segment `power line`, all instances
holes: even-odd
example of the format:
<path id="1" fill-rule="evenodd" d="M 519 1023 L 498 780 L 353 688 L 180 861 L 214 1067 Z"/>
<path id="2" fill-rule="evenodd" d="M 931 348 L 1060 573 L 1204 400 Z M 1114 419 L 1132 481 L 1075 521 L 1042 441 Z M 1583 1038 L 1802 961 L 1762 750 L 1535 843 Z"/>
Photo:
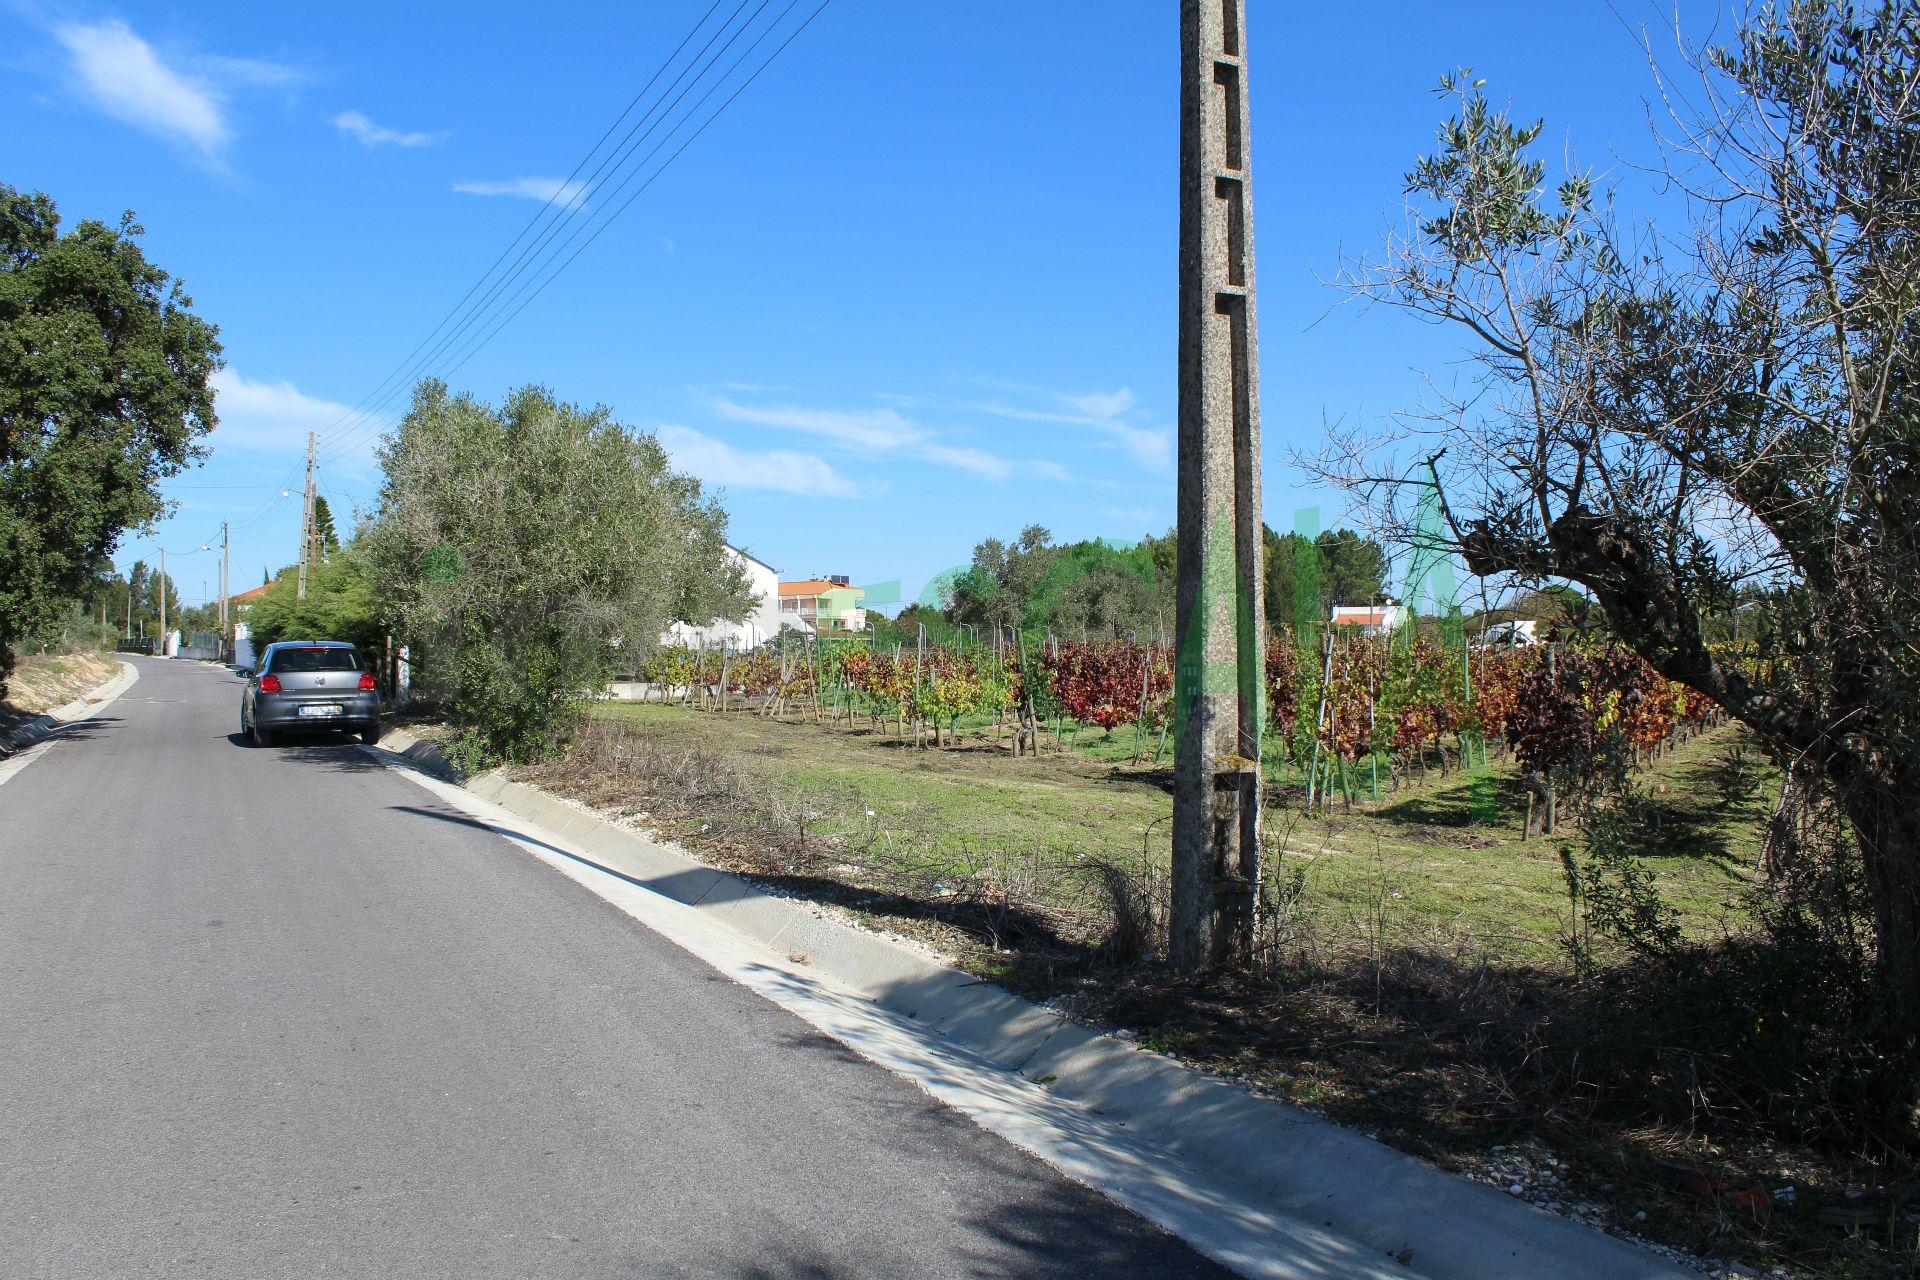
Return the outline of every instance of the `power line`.
<path id="1" fill-rule="evenodd" d="M 712 5 L 582 158 L 520 231 L 501 251 L 477 280 L 396 369 L 362 401 L 362 406 L 401 370 L 405 369 L 480 288 L 525 236 L 551 210 L 561 194 L 569 188 L 587 163 L 651 89 L 661 76 L 725 0 L 715 0 Z M 323 435 L 350 417 L 361 406 L 356 406 L 340 419 L 324 430 Z M 749 0 L 742 0 L 742 9 Z"/>
<path id="2" fill-rule="evenodd" d="M 479 341 L 464 352 L 447 372 L 450 377 L 520 314 L 653 184 L 679 156 L 687 150 L 745 91 L 812 23 L 832 0 L 822 0 L 821 4 L 767 57 L 711 115 L 706 118 L 656 170 L 563 262 L 542 281 L 527 298 Z M 799 0 L 791 0 L 784 11 L 741 56 L 677 125 L 676 130 L 697 114 L 699 110 L 792 10 L 798 6 Z M 637 169 L 614 192 L 615 196 L 638 174 Z M 576 237 L 571 236 L 559 248 L 554 256 Z M 658 147 L 646 159 L 659 151 Z"/>
<path id="3" fill-rule="evenodd" d="M 379 428 L 372 416 L 419 376 L 443 352 L 450 341 L 484 311 L 501 288 L 523 271 L 526 257 L 558 227 L 576 218 L 592 193 L 600 172 L 658 107 L 650 107 L 588 178 L 586 188 L 561 204 L 561 200 L 590 161 L 706 25 L 725 0 L 716 0 L 579 162 L 538 211 L 411 354 L 351 411 L 321 432 L 325 438 L 351 422 L 342 435 L 328 443 L 325 456 L 332 461 L 359 444 L 357 438 Z M 547 230 L 517 256 L 511 266 L 445 338 L 435 339 L 494 275 L 504 260 L 550 212 L 556 214 Z M 662 99 L 696 66 L 753 0 L 741 0 L 662 94 Z M 708 59 L 695 78 L 703 77 L 716 59 Z"/>
<path id="4" fill-rule="evenodd" d="M 602 220 L 612 202 L 611 198 L 590 209 L 582 220 L 581 214 L 587 207 L 584 201 L 551 224 L 531 250 L 551 240 L 552 235 L 570 222 L 579 223 L 565 239 L 529 267 L 523 255 L 458 328 L 465 329 L 489 309 L 502 318 L 489 330 L 485 328 L 492 318 L 483 321 L 473 336 L 450 352 L 451 363 L 434 373 L 443 379 L 459 369 L 511 322 L 629 207 L 701 133 L 707 129 L 825 9 L 827 0 L 823 1 L 735 90 L 647 179 L 643 185 Z M 672 136 L 685 128 L 798 6 L 800 0 L 790 0 L 785 9 L 763 29 L 746 50 L 711 83 L 701 98 L 666 129 L 665 135 L 613 189 L 614 198 L 628 187 L 654 157 L 672 140 Z M 763 12 L 771 0 L 763 0 L 752 16 L 709 58 L 690 82 L 634 143 L 625 146 L 614 169 L 617 173 L 643 142 L 658 129 Z M 336 459 L 355 446 L 358 440 L 377 428 L 377 423 L 367 422 L 348 432 L 326 456 Z M 547 268 L 597 220 L 599 224 L 582 245 L 550 272 Z M 493 304 L 500 293 L 522 275 L 528 277 L 495 308 Z M 440 341 L 433 354 L 440 355 L 458 336 L 458 330 Z M 593 194 L 605 189 L 612 176 L 599 182 Z M 402 391 L 397 387 L 381 401 L 389 402 Z M 696 58 L 713 49 L 715 35 Z M 536 285 L 531 284 L 544 272 L 546 278 Z M 731 16 L 721 30 L 732 24 Z M 685 70 L 675 83 L 685 79 Z"/>
<path id="5" fill-rule="evenodd" d="M 590 174 L 582 190 L 562 202 L 581 172 L 652 90 L 726 0 L 715 1 L 541 207 L 410 355 L 353 407 L 318 434 L 333 437 L 319 461 L 338 461 L 382 427 L 377 414 L 405 391 L 432 362 L 445 357 L 453 361 L 437 376 L 450 377 L 493 340 L 585 252 L 817 19 L 832 0 L 823 0 L 649 176 L 603 220 L 601 215 L 724 86 L 801 2 L 792 0 L 630 170 L 627 162 L 659 129 L 766 10 L 772 0 L 762 0 L 736 31 L 733 24 L 754 0 L 742 0 Z M 292 495 L 292 476 L 258 509 L 231 523 L 231 532 L 245 537 L 266 527 Z M 488 288 L 500 265 L 550 213 L 555 215 Z M 488 292 L 437 343 L 436 339 L 484 287 Z M 591 234 L 556 267 L 548 268 L 591 226 Z M 625 169 L 608 200 L 589 205 Z M 568 224 L 575 224 L 569 234 L 542 257 L 541 253 Z M 692 78 L 668 103 L 667 98 L 692 72 Z M 716 51 L 713 44 L 731 29 L 732 33 Z"/>
<path id="6" fill-rule="evenodd" d="M 440 357 L 481 316 L 491 307 L 500 294 L 529 269 L 525 265 L 531 257 L 538 254 L 561 228 L 579 219 L 591 200 L 612 176 L 602 181 L 601 176 L 611 162 L 617 174 L 631 155 L 653 132 L 770 4 L 772 0 L 761 0 L 758 8 L 711 58 L 706 57 L 714 44 L 752 0 L 742 0 L 733 13 L 714 33 L 694 58 L 662 93 L 662 99 L 674 90 L 701 59 L 708 58 L 692 82 L 662 110 L 658 104 L 648 109 L 589 177 L 576 197 L 568 201 L 564 210 L 516 258 L 514 262 L 456 326 L 446 334 L 422 362 L 422 367 Z M 661 113 L 636 141 L 633 136 L 657 111 Z M 588 216 L 588 221 L 600 211 L 595 209 Z"/>

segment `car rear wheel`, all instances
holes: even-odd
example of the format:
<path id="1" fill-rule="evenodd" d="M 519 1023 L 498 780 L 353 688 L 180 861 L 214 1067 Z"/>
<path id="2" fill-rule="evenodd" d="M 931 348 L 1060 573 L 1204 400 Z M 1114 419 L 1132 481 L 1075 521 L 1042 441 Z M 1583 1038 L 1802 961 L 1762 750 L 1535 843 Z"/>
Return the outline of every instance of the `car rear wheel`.
<path id="1" fill-rule="evenodd" d="M 363 742 L 368 745 L 374 745 L 378 743 L 384 732 L 384 728 L 380 723 L 376 722 L 360 731 L 360 736 Z"/>
<path id="2" fill-rule="evenodd" d="M 256 722 L 252 724 L 250 731 L 252 742 L 259 747 L 272 747 L 274 739 L 274 735 L 272 731 L 265 729 Z"/>

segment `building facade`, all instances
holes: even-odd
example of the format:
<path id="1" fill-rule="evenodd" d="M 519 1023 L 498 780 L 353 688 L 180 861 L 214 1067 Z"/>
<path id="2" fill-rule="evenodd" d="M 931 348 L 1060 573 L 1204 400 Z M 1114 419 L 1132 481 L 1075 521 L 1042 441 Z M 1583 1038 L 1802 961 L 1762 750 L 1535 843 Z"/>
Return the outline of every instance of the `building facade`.
<path id="1" fill-rule="evenodd" d="M 867 611 L 861 604 L 866 589 L 852 586 L 846 575 L 827 575 L 812 579 L 779 583 L 779 608 L 782 624 L 812 634 L 830 634 L 863 631 L 868 626 Z"/>
<path id="2" fill-rule="evenodd" d="M 754 648 L 778 635 L 782 621 L 780 585 L 776 569 L 753 556 L 729 545 L 725 549 L 729 558 L 742 566 L 748 577 L 754 605 L 740 622 L 716 621 L 703 626 L 684 623 L 675 623 L 663 638 L 663 643 L 715 649 L 723 647 L 737 651 Z"/>

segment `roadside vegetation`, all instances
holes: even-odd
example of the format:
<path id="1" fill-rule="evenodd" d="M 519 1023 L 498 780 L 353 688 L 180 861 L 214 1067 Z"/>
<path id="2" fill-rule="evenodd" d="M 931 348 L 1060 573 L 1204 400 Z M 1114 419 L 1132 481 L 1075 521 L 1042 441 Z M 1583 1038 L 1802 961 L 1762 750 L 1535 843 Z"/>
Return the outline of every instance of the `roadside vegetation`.
<path id="1" fill-rule="evenodd" d="M 251 645 L 256 653 L 281 640 L 319 638 L 350 641 L 372 660 L 377 660 L 387 647 L 390 628 L 371 577 L 365 549 L 355 542 L 343 547 L 322 539 L 320 554 L 311 568 L 305 597 L 298 593 L 297 568 L 282 569 L 264 596 L 254 603 L 247 617 Z"/>
<path id="2" fill-rule="evenodd" d="M 1036 759 L 1014 759 L 1005 733 L 988 724 L 961 732 L 945 750 L 916 750 L 884 727 L 815 725 L 808 717 L 771 718 L 746 709 L 721 716 L 661 705 L 615 703 L 598 708 L 594 730 L 735 760 L 754 779 L 812 801 L 808 837 L 824 841 L 889 840 L 937 872 L 965 876 L 980 855 L 1019 856 L 1049 864 L 1097 860 L 1165 867 L 1168 856 L 1172 768 L 1051 747 Z M 1269 834 L 1283 882 L 1300 873 L 1314 909 L 1341 915 L 1372 906 L 1383 873 L 1393 880 L 1394 915 L 1544 962 L 1565 955 L 1571 908 L 1559 840 L 1523 834 L 1525 792 L 1517 763 L 1503 760 L 1410 784 L 1376 804 L 1363 798 L 1308 819 L 1299 812 L 1306 788 L 1298 779 L 1271 789 Z M 1722 782 L 1730 755 L 1752 749 L 1737 730 L 1726 728 L 1695 738 L 1649 769 L 1647 784 L 1661 796 L 1665 838 L 1651 845 L 1646 863 L 1694 937 L 1711 938 L 1746 919 L 1745 894 L 1755 880 L 1760 828 L 1778 792 L 1778 772 L 1759 769 L 1730 803 Z M 1095 746 L 1101 736 L 1084 730 L 1075 735 Z M 1494 796 L 1491 809 L 1477 806 L 1483 792 Z"/>

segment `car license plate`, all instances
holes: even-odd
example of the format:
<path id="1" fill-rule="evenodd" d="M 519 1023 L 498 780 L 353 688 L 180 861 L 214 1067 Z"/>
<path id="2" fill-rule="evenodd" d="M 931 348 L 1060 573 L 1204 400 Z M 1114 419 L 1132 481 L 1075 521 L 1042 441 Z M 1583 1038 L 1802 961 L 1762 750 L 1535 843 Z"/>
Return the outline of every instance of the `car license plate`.
<path id="1" fill-rule="evenodd" d="M 307 704 L 298 707 L 297 714 L 302 717 L 321 717 L 336 716 L 341 713 L 341 707 L 337 704 Z"/>

